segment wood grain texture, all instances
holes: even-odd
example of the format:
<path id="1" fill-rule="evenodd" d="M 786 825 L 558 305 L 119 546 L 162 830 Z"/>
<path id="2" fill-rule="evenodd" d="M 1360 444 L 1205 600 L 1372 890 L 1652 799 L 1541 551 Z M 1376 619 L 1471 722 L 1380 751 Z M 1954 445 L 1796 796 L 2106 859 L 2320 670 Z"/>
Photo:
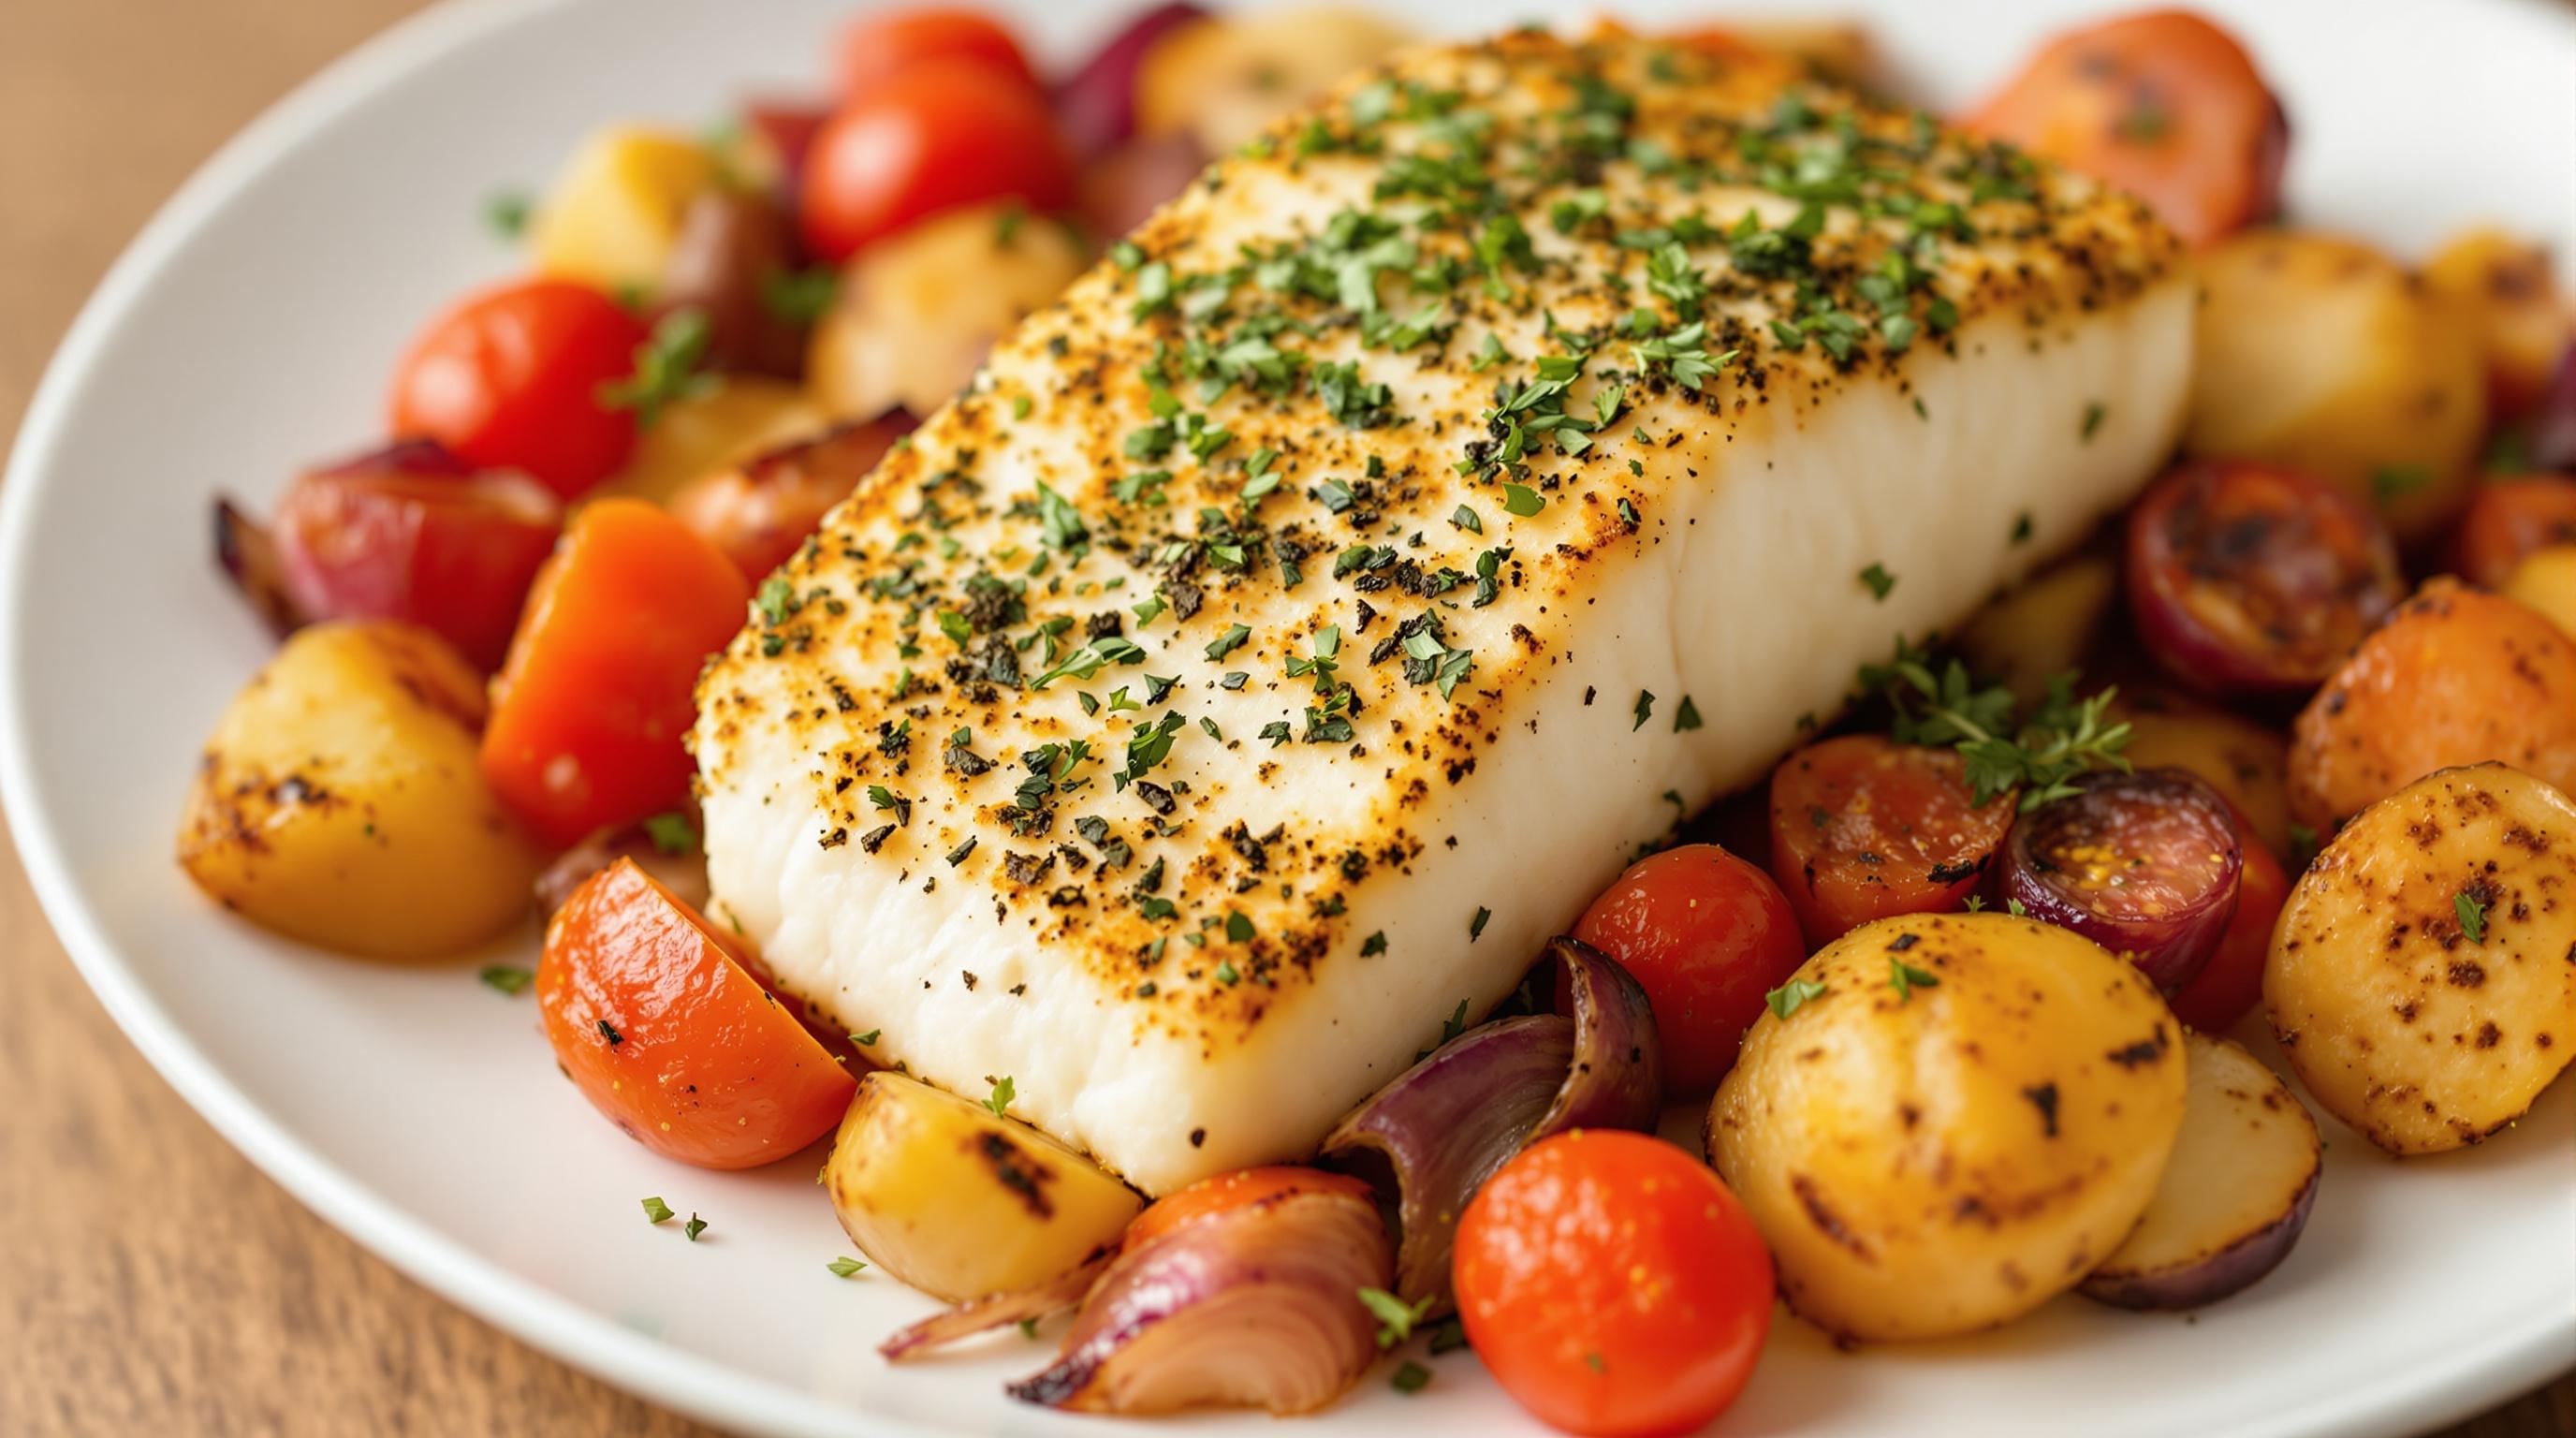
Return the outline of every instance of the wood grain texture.
<path id="1" fill-rule="evenodd" d="M 476 1435 L 522 1433 L 660 1438 L 709 1432 L 577 1374 L 445 1304 L 322 1224 L 238 1157 L 157 1078 L 85 990 L 38 912 L 14 857 L 0 842 L 0 1088 L 12 1101 L 0 1107 L 0 1435 Z M 411 0 L 9 0 L 0 55 L 0 437 L 12 434 L 45 359 L 116 251 L 185 173 L 255 111 L 323 63 L 415 5 Z M 2445 1438 L 2576 1438 L 2576 1376 L 2448 1433 Z"/>

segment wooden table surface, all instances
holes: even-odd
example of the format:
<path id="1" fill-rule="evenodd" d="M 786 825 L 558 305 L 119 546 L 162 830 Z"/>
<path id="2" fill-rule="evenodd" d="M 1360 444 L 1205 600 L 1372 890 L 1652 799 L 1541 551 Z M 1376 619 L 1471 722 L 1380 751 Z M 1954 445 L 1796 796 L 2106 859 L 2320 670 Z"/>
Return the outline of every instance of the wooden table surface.
<path id="1" fill-rule="evenodd" d="M 0 860 L 0 1137 L 0 1434 L 594 1434 L 654 1438 L 707 1431 L 573 1372 L 442 1302 L 317 1220 L 230 1149 L 159 1079 L 113 1026 L 67 962 L 10 854 Z M 0 56 L 0 438 L 12 435 L 42 367 L 80 303 L 119 248 L 183 175 L 259 108 L 418 0 L 9 0 Z M 2576 1438 L 2576 1376 L 2453 1431 L 2449 1438 Z"/>

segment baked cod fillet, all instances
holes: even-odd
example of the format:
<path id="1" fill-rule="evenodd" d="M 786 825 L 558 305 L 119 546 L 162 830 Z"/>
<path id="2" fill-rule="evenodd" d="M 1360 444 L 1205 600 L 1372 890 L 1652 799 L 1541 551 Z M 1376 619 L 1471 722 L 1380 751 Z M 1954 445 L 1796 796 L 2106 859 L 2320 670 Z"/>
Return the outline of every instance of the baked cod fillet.
<path id="1" fill-rule="evenodd" d="M 2133 201 L 1779 69 L 1715 63 L 1641 40 L 1512 37 L 1406 55 L 1225 161 L 997 349 L 972 390 L 929 419 L 763 590 L 752 622 L 703 677 L 696 743 L 717 909 L 754 939 L 780 982 L 919 1077 L 978 1098 L 1009 1077 L 1013 1113 L 1086 1150 L 1148 1192 L 1309 1149 L 1339 1115 L 1441 1037 L 1444 1021 L 1497 1004 L 1596 890 L 1686 811 L 1755 779 L 1851 690 L 1857 666 L 1952 622 L 2121 504 L 2171 447 L 2186 387 L 2193 292 L 2176 243 Z"/>

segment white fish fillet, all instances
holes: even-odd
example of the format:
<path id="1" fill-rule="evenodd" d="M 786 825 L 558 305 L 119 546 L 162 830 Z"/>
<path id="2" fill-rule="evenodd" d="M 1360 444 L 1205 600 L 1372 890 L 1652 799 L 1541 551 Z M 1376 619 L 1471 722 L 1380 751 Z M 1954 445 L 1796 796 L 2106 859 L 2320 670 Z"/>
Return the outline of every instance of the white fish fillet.
<path id="1" fill-rule="evenodd" d="M 1457 1009 L 1487 1010 L 1633 853 L 1687 810 L 1751 781 L 1846 696 L 1857 666 L 1952 622 L 2117 508 L 2171 448 L 2187 384 L 2193 288 L 2177 245 L 2136 203 L 1755 63 L 1721 68 L 1641 42 L 1515 37 L 1410 55 L 1211 175 L 997 349 L 974 389 L 928 421 L 831 519 L 702 683 L 697 745 L 717 906 L 754 939 L 781 982 L 924 1079 L 979 1097 L 1009 1076 L 1017 1115 L 1086 1150 L 1148 1192 L 1308 1150 L 1336 1117 L 1411 1061 Z M 1590 338 L 1584 369 L 1554 401 L 1598 431 L 1564 428 L 1547 399 L 1491 417 Z M 1697 349 L 1718 369 L 1686 389 L 1668 351 Z M 1824 197 L 1821 232 L 1802 244 L 1797 186 Z M 1130 744 L 1167 722 L 1169 751 L 1135 768 Z M 1092 667 L 1048 679 L 1093 634 Z M 1771 322 L 1808 319 L 1795 350 Z M 1525 455 L 1496 454 L 1516 418 Z M 1172 399 L 1154 411 L 1157 353 Z M 1237 382 L 1203 399 L 1210 366 Z"/>

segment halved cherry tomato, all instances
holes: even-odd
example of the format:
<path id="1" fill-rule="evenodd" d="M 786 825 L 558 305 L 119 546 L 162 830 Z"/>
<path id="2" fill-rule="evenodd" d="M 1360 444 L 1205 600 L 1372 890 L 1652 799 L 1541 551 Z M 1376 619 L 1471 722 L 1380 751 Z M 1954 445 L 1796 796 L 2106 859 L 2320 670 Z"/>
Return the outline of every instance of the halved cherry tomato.
<path id="1" fill-rule="evenodd" d="M 671 510 L 682 522 L 723 551 L 748 576 L 764 575 L 790 558 L 819 525 L 825 513 L 846 497 L 915 421 L 900 411 L 870 422 L 842 426 L 821 437 L 764 454 L 740 466 L 711 474 L 682 488 L 671 500 Z"/>
<path id="2" fill-rule="evenodd" d="M 501 664 L 525 596 L 560 533 L 561 508 L 550 490 L 506 470 L 475 474 L 435 445 L 414 441 L 354 461 L 303 475 L 290 487 L 272 528 L 286 587 L 304 618 L 370 617 L 406 620 L 437 632 L 486 673 Z"/>
<path id="3" fill-rule="evenodd" d="M 1968 897 L 2009 829 L 2016 807 L 2006 795 L 1979 806 L 1965 780 L 1962 760 L 1951 750 L 1896 744 L 1882 735 L 1860 734 L 1825 740 L 1794 753 L 1775 770 L 1771 785 L 1771 872 L 1800 921 L 1810 948 L 1819 947 L 1872 918 L 1948 910 Z"/>
<path id="4" fill-rule="evenodd" d="M 1961 124 L 2124 189 L 2142 197 L 2167 225 L 2192 245 L 2205 245 L 2275 213 L 2288 139 L 2287 118 L 2247 53 L 2230 35 L 2186 10 L 2164 10 L 2126 16 L 2062 35 L 2041 49 L 2019 73 Z"/>
<path id="5" fill-rule="evenodd" d="M 2206 692 L 2300 691 L 2321 683 L 2353 646 L 2405 596 L 2393 539 L 2374 513 L 2339 488 L 2296 471 L 2240 461 L 2208 461 L 2184 465 L 2158 481 L 2130 511 L 2126 541 L 2126 586 L 2132 614 L 2144 646 L 2177 681 Z"/>
<path id="6" fill-rule="evenodd" d="M 2173 1012 L 2189 1026 L 2204 1033 L 2226 1034 L 2260 1001 L 2263 972 L 2275 923 L 2289 893 L 2291 882 L 2281 863 L 2240 824 L 2240 832 L 2249 836 L 2243 846 L 2237 905 L 2232 919 L 2197 978 L 2169 1000 Z"/>
<path id="7" fill-rule="evenodd" d="M 542 1024 L 563 1070 L 592 1105 L 631 1137 L 664 1156 L 712 1169 L 742 1169 L 791 1155 L 834 1129 L 856 1090 L 854 1077 L 719 942 L 703 919 L 628 859 L 622 859 L 578 888 L 550 922 L 535 982 Z"/>
<path id="8" fill-rule="evenodd" d="M 981 64 L 1031 91 L 1037 87 L 1035 73 L 1011 32 L 995 18 L 970 8 L 930 6 L 861 15 L 846 26 L 840 38 L 836 59 L 840 96 L 845 100 L 861 99 L 885 83 L 930 62 L 959 61 Z"/>
<path id="9" fill-rule="evenodd" d="M 1075 197 L 1075 169 L 1043 98 L 1028 86 L 978 61 L 950 59 L 929 62 L 879 82 L 836 113 L 814 140 L 800 180 L 800 223 L 808 248 L 822 259 L 840 262 L 864 245 L 941 211 L 1012 198 L 1039 212 L 1068 209 Z"/>
<path id="10" fill-rule="evenodd" d="M 2487 589 L 2501 587 L 2525 558 L 2540 549 L 2576 544 L 2576 479 L 2548 475 L 2489 479 L 2478 487 L 2453 536 L 2453 567 L 2460 576 Z"/>
<path id="11" fill-rule="evenodd" d="M 704 659 L 744 623 L 751 586 L 725 555 L 661 509 L 640 500 L 612 497 L 582 509 L 536 586 L 498 680 L 481 750 L 481 767 L 493 788 L 543 836 L 567 846 L 600 826 L 630 822 L 678 806 L 686 798 L 693 765 L 682 741 L 694 718 L 693 684 Z"/>
<path id="12" fill-rule="evenodd" d="M 471 296 L 436 319 L 415 341 L 397 369 L 389 404 L 391 432 L 398 438 L 432 438 L 477 468 L 520 469 L 568 499 L 601 481 L 622 463 L 636 436 L 633 415 L 602 403 L 599 391 L 633 372 L 636 348 L 648 337 L 642 322 L 596 289 L 570 281 L 543 279 L 508 284 Z"/>
<path id="13" fill-rule="evenodd" d="M 1475 1195 L 1459 1224 L 1452 1274 L 1466 1333 L 1477 1355 L 1516 1402 L 1548 1424 L 1580 1435 L 1662 1435 L 1692 1432 L 1730 1405 L 1751 1375 L 1769 1330 L 1776 1280 L 1768 1253 L 1740 1202 L 1717 1175 L 1692 1155 L 1645 1134 L 1579 1130 L 1542 1141 L 1512 1159 Z"/>
<path id="14" fill-rule="evenodd" d="M 1374 1202 L 1372 1189 L 1360 1179 L 1307 1167 L 1279 1165 L 1253 1168 L 1207 1178 L 1155 1201 L 1128 1226 L 1121 1242 L 1132 1250 L 1191 1222 L 1222 1212 L 1299 1193 L 1340 1193 Z"/>
<path id="15" fill-rule="evenodd" d="M 1647 992 L 1666 1059 L 1666 1088 L 1675 1095 L 1707 1094 L 1733 1065 L 1746 1029 L 1760 1016 L 1767 992 L 1785 981 L 1807 955 L 1797 917 L 1769 874 L 1715 844 L 1693 844 L 1670 849 L 1637 862 L 1592 902 L 1578 922 L 1573 935 L 1619 962 Z"/>
<path id="16" fill-rule="evenodd" d="M 2071 781 L 2072 791 L 2019 816 L 2006 840 L 1998 888 L 2016 911 L 2076 933 L 2129 960 L 2167 995 L 2194 981 L 2225 932 L 2237 906 L 2242 864 L 2242 826 L 2230 804 L 2210 784 L 2180 767 L 2127 772 L 2095 771 Z"/>

